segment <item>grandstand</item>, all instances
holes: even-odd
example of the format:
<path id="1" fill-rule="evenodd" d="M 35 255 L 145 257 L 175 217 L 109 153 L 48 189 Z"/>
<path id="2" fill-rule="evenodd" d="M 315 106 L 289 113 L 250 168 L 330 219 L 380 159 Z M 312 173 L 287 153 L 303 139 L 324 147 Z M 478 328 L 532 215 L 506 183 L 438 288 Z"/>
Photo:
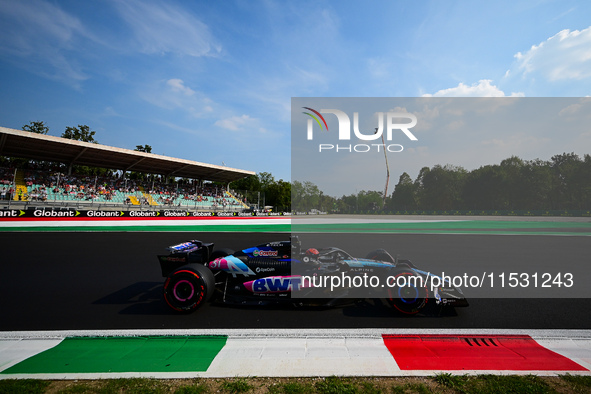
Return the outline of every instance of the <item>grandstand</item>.
<path id="1" fill-rule="evenodd" d="M 250 207 L 243 197 L 247 194 L 229 190 L 228 186 L 231 181 L 256 174 L 253 172 L 141 152 L 43 135 L 0 127 L 0 156 L 29 159 L 32 168 L 18 168 L 13 165 L 15 161 L 5 159 L 0 166 L 0 205 L 51 206 L 102 209 L 174 209 L 206 211 L 241 211 Z M 76 174 L 73 170 L 76 165 L 107 169 L 108 175 L 94 176 Z M 150 181 L 131 179 L 125 175 L 130 172 L 149 174 Z"/>

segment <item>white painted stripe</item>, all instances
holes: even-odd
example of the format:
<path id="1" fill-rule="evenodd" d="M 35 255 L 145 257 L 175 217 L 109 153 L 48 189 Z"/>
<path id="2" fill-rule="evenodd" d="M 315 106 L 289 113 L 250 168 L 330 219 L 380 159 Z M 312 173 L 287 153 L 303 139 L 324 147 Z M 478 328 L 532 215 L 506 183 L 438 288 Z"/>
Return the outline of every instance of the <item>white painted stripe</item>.
<path id="1" fill-rule="evenodd" d="M 229 338 L 226 345 L 214 360 L 207 372 L 201 376 L 208 377 L 233 376 L 256 376 L 265 377 L 282 376 L 286 377 L 301 376 L 330 376 L 334 375 L 359 376 L 387 376 L 395 374 L 400 374 L 400 370 L 385 346 L 381 338 L 312 337 L 304 338 L 264 338 Z"/>
<path id="2" fill-rule="evenodd" d="M 570 359 L 591 371 L 591 339 L 563 338 L 543 338 L 536 340 L 540 345 L 561 355 Z"/>
<path id="3" fill-rule="evenodd" d="M 44 339 L 40 338 L 22 339 L 14 338 L 16 339 L 0 339 L 0 371 L 4 370 L 28 358 L 58 345 L 64 338 L 52 339 Z"/>

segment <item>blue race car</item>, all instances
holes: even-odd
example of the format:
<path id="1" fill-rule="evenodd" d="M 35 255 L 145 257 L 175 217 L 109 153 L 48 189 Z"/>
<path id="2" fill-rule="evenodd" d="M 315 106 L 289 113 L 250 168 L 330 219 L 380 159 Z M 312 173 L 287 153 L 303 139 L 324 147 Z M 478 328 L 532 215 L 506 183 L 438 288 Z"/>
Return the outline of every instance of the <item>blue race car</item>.
<path id="1" fill-rule="evenodd" d="M 228 304 L 245 305 L 291 304 L 298 305 L 331 306 L 346 304 L 362 299 L 383 299 L 398 312 L 411 315 L 417 313 L 430 304 L 439 307 L 463 307 L 469 305 L 461 289 L 453 286 L 439 277 L 418 269 L 411 261 L 393 258 L 385 249 L 374 250 L 364 258 L 356 258 L 341 249 L 334 247 L 304 249 L 296 236 L 287 241 L 269 242 L 236 252 L 228 249 L 214 250 L 214 244 L 193 240 L 168 247 L 169 254 L 158 256 L 165 281 L 164 286 L 164 299 L 173 310 L 180 312 L 192 312 L 208 301 L 216 301 Z"/>

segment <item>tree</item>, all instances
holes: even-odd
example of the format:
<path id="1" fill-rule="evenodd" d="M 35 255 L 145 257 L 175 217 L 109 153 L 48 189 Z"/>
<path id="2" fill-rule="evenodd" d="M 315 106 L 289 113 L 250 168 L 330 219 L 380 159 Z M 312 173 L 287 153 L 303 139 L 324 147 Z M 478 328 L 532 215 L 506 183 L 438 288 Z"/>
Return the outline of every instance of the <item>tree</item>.
<path id="1" fill-rule="evenodd" d="M 524 180 L 523 176 L 525 164 L 523 160 L 516 156 L 511 156 L 511 157 L 502 161 L 499 168 L 503 179 L 502 183 L 503 197 L 503 206 L 502 208 L 511 210 L 523 208 L 525 195 L 528 191 L 523 188 Z"/>
<path id="2" fill-rule="evenodd" d="M 426 210 L 445 210 L 460 209 L 462 203 L 461 200 L 462 191 L 466 177 L 467 171 L 461 167 L 449 165 L 442 166 L 436 165 L 430 169 L 423 168 L 420 173 L 417 181 L 419 185 L 420 197 L 420 208 Z"/>
<path id="3" fill-rule="evenodd" d="M 320 209 L 321 192 L 316 185 L 308 181 L 301 182 L 299 181 L 293 181 L 291 186 L 292 204 L 292 209 L 301 212 L 307 212 L 313 209 Z"/>
<path id="4" fill-rule="evenodd" d="M 584 163 L 579 156 L 574 153 L 563 153 L 563 154 L 552 156 L 550 165 L 553 171 L 553 198 L 556 209 L 580 209 L 582 201 L 582 196 L 581 192 L 585 186 L 589 183 L 588 180 L 582 179 L 578 176 L 580 169 L 584 169 Z"/>
<path id="5" fill-rule="evenodd" d="M 369 191 L 361 190 L 357 195 L 357 209 L 358 213 L 364 213 L 375 212 L 382 208 L 383 200 L 383 192 L 379 191 Z"/>
<path id="6" fill-rule="evenodd" d="M 400 176 L 398 184 L 395 187 L 390 204 L 390 209 L 397 211 L 403 210 L 404 211 L 412 210 L 416 209 L 416 186 L 413 182 L 409 174 L 405 172 Z"/>
<path id="7" fill-rule="evenodd" d="M 266 204 L 274 206 L 277 211 L 289 211 L 291 208 L 291 184 L 282 180 L 273 183 L 268 186 L 265 193 L 266 199 Z"/>
<path id="8" fill-rule="evenodd" d="M 499 165 L 486 165 L 470 172 L 467 176 L 462 195 L 464 203 L 464 209 L 475 210 L 494 210 L 504 208 L 504 196 L 503 179 Z"/>
<path id="9" fill-rule="evenodd" d="M 48 134 L 49 129 L 45 124 L 43 121 L 33 121 L 28 125 L 24 125 L 22 128 L 23 131 L 26 131 L 34 133 L 41 134 L 45 135 Z"/>
<path id="10" fill-rule="evenodd" d="M 139 152 L 150 153 L 152 152 L 152 147 L 149 145 L 136 145 L 136 147 L 134 150 Z"/>
<path id="11" fill-rule="evenodd" d="M 90 131 L 89 126 L 85 125 L 78 125 L 78 127 L 67 127 L 61 137 L 74 140 L 98 144 L 98 141 L 94 140 L 95 131 Z"/>
<path id="12" fill-rule="evenodd" d="M 250 176 L 234 181 L 230 183 L 230 188 L 234 190 L 241 190 L 253 192 L 260 191 L 261 189 L 261 184 L 258 175 L 250 175 Z"/>
<path id="13" fill-rule="evenodd" d="M 271 173 L 265 172 L 262 172 L 258 173 L 258 176 L 262 191 L 266 191 L 267 188 L 275 182 L 274 178 Z"/>

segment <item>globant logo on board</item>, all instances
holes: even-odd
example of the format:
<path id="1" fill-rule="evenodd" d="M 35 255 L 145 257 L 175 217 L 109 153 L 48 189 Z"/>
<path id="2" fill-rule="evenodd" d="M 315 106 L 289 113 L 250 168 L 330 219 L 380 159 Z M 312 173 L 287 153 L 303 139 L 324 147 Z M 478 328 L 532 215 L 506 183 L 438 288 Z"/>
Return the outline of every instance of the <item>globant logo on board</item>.
<path id="1" fill-rule="evenodd" d="M 384 150 L 391 153 L 402 152 L 404 148 L 401 144 L 387 144 L 385 140 L 392 141 L 395 133 L 402 132 L 409 140 L 414 141 L 418 140 L 414 134 L 409 130 L 417 124 L 417 118 L 414 114 L 401 112 L 378 112 L 377 111 L 378 125 L 374 133 L 366 134 L 362 133 L 359 129 L 359 116 L 358 112 L 353 112 L 353 134 L 359 140 L 369 142 L 367 143 L 353 144 L 332 144 L 324 143 L 318 144 L 318 152 L 326 151 L 360 153 L 364 153 L 372 151 L 380 152 Z M 307 122 L 307 140 L 314 140 L 314 120 L 317 123 L 321 131 L 329 131 L 325 117 L 321 114 L 332 114 L 336 116 L 338 123 L 338 141 L 351 141 L 352 137 L 351 128 L 351 122 L 349 117 L 345 112 L 335 109 L 321 109 L 318 111 L 309 107 L 301 107 L 310 112 L 302 112 L 310 117 Z M 381 139 L 381 143 L 368 143 L 379 139 Z M 384 129 L 384 117 L 386 120 L 386 126 Z"/>

